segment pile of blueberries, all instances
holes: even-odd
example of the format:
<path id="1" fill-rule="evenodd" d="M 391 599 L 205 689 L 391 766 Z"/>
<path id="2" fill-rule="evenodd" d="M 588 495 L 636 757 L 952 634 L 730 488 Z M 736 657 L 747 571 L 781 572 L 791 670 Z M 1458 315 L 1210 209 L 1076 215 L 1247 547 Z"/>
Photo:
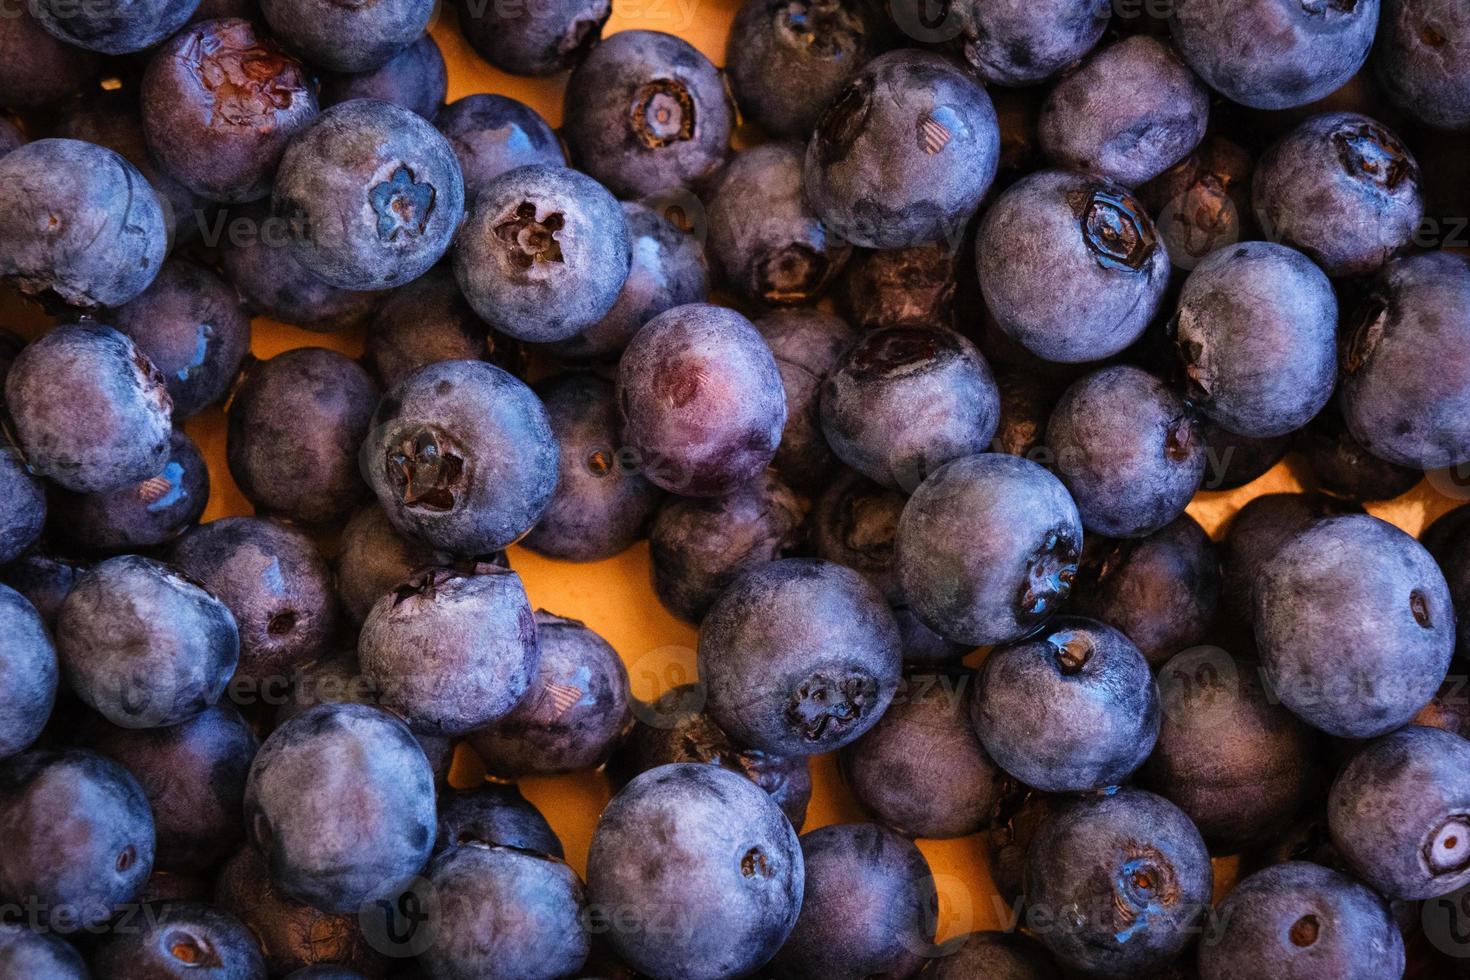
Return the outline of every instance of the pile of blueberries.
<path id="1" fill-rule="evenodd" d="M 0 980 L 467 978 L 1062 978 L 1377 980 L 1470 976 L 1470 630 L 1470 507 L 1447 509 L 1418 539 L 1364 511 L 1421 483 L 1463 500 L 1470 431 L 1470 4 L 1447 0 L 744 0 L 721 69 L 675 35 L 638 29 L 602 36 L 610 0 L 460 0 L 450 14 L 475 52 L 514 75 L 567 76 L 561 130 L 515 99 L 483 93 L 450 102 L 429 0 L 29 0 L 0 7 L 0 283 L 37 309 L 0 342 Z M 613 557 L 647 538 L 657 600 L 699 630 L 697 680 L 639 700 L 619 653 L 585 624 L 532 608 L 507 546 L 577 563 Z M 516 780 L 595 770 L 611 783 L 581 878 Z M 202 523 L 211 476 L 183 422 L 223 408 L 229 475 L 257 513 Z M 1241 488 L 1286 459 L 1306 490 L 1252 498 L 1216 544 L 1185 509 L 1200 492 Z M 974 836 L 1004 908 L 938 880 L 913 840 Z M 812 792 L 809 757 L 830 752 L 868 821 L 800 831 Z M 364 337 L 361 360 L 315 346 L 252 357 L 251 317 Z M 951 912 L 1008 926 L 940 940 L 939 893 Z M 447 780 L 460 748 L 489 774 L 469 789 Z"/>

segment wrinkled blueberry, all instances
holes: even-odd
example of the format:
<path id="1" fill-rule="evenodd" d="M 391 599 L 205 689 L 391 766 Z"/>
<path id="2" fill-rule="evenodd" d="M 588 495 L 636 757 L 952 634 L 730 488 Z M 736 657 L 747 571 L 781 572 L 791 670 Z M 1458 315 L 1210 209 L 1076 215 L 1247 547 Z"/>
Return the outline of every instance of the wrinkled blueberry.
<path id="1" fill-rule="evenodd" d="M 1192 269 L 1210 253 L 1254 236 L 1254 219 L 1250 201 L 1250 183 L 1255 163 L 1250 151 L 1220 135 L 1210 134 L 1185 158 L 1138 188 L 1138 195 L 1148 209 L 1175 268 Z"/>
<path id="2" fill-rule="evenodd" d="M 862 330 L 886 326 L 954 326 L 958 252 L 951 243 L 944 241 L 905 248 L 855 252 L 835 291 L 837 303 L 854 326 Z"/>
<path id="3" fill-rule="evenodd" d="M 28 748 L 40 735 L 51 715 L 57 692 L 59 673 L 57 655 L 45 623 L 35 608 L 22 594 L 6 586 L 0 586 L 0 618 L 5 624 L 5 631 L 0 636 L 0 758 L 8 758 Z"/>
<path id="4" fill-rule="evenodd" d="M 472 205 L 482 188 L 505 172 L 527 165 L 557 166 L 566 164 L 565 155 L 555 131 L 533 108 L 515 99 L 498 94 L 473 94 L 450 103 L 438 111 L 433 120 L 436 126 L 449 141 L 461 165 L 467 202 Z"/>
<path id="5" fill-rule="evenodd" d="M 860 571 L 893 605 L 903 601 L 896 560 L 895 542 L 901 515 L 908 498 L 902 492 L 876 484 L 854 471 L 845 471 L 828 485 L 814 506 L 811 524 L 812 545 L 816 556 Z"/>
<path id="6" fill-rule="evenodd" d="M 324 108 L 356 99 L 374 99 L 389 102 L 411 111 L 432 122 L 445 102 L 448 83 L 447 69 L 441 51 L 432 36 L 426 33 L 387 62 L 375 69 L 355 74 L 328 74 L 321 79 L 321 102 Z"/>
<path id="7" fill-rule="evenodd" d="M 382 0 L 373 3 L 345 2 L 338 0 L 260 0 L 260 9 L 275 35 L 286 40 L 310 63 L 327 71 L 357 73 L 374 70 L 385 64 L 424 33 L 434 13 L 433 0 Z"/>
<path id="8" fill-rule="evenodd" d="M 210 498 L 210 479 L 206 464 L 196 444 L 180 429 L 171 433 L 169 457 L 159 474 L 119 490 L 95 494 L 79 494 L 63 490 L 54 491 L 50 502 L 56 530 L 61 537 L 84 552 L 117 552 L 150 549 L 171 541 L 198 521 Z"/>

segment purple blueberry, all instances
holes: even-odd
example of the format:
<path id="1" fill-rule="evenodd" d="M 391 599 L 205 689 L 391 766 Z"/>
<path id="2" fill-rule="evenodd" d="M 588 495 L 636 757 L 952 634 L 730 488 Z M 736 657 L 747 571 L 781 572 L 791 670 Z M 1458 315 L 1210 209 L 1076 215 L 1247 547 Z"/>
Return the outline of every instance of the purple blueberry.
<path id="1" fill-rule="evenodd" d="M 183 723 L 221 699 L 239 659 L 239 635 L 233 615 L 221 601 L 173 567 L 139 556 L 122 556 L 99 563 L 81 577 L 62 605 L 54 631 L 62 670 L 77 696 L 113 723 L 125 728 L 153 728 Z"/>
<path id="2" fill-rule="evenodd" d="M 721 727 L 740 743 L 779 754 L 810 755 L 830 751 L 852 742 L 875 724 L 891 700 L 900 680 L 901 652 L 896 624 L 881 594 L 858 573 L 843 566 L 812 559 L 782 559 L 756 568 L 737 579 L 711 607 L 701 626 L 698 655 L 700 676 L 708 688 L 708 712 Z M 825 638 L 819 643 L 810 642 L 814 631 Z"/>
<path id="3" fill-rule="evenodd" d="M 193 16 L 200 0 L 145 0 L 129 2 L 106 2 L 76 6 L 61 0 L 38 0 L 26 6 L 47 31 L 67 44 L 108 55 L 124 55 L 150 48 L 172 35 Z"/>
<path id="4" fill-rule="evenodd" d="M 546 556 L 573 561 L 596 561 L 620 554 L 645 534 L 665 494 L 629 464 L 619 447 L 620 420 L 613 383 L 591 374 L 560 374 L 538 384 L 534 390 L 542 401 L 559 448 L 557 489 L 539 520 L 523 540 L 524 546 Z"/>
<path id="5" fill-rule="evenodd" d="M 1102 36 L 1109 22 L 1110 6 L 1106 0 L 1007 0 L 1000 2 L 967 0 L 954 11 L 963 57 L 985 83 L 1006 86 L 1024 86 L 1039 83 L 1080 61 Z M 907 31 L 933 27 L 920 19 L 925 8 L 905 4 L 894 6 L 895 19 L 902 13 L 916 21 L 913 25 L 899 19 L 899 26 Z"/>
<path id="6" fill-rule="evenodd" d="M 89 980 L 90 974 L 80 953 L 67 941 L 53 934 L 39 931 L 18 923 L 2 923 L 0 927 L 0 966 L 17 977 L 40 978 L 47 980 Z"/>
<path id="7" fill-rule="evenodd" d="M 62 605 L 77 581 L 89 569 L 86 563 L 38 550 L 32 550 L 6 565 L 0 566 L 0 581 L 21 594 L 33 605 L 49 629 L 54 630 L 56 619 Z"/>
<path id="8" fill-rule="evenodd" d="M 519 575 L 494 565 L 479 565 L 470 573 L 447 569 L 425 570 L 377 601 L 367 616 L 357 645 L 364 674 L 380 692 L 378 703 L 406 720 L 414 731 L 434 735 L 456 735 L 501 720 L 526 698 L 536 680 L 540 654 L 537 627 Z"/>
<path id="9" fill-rule="evenodd" d="M 804 875 L 802 913 L 771 965 L 778 977 L 912 977 L 932 947 L 938 912 L 938 898 L 934 879 L 923 853 L 910 841 L 879 825 L 867 823 L 829 825 L 800 837 Z"/>
<path id="10" fill-rule="evenodd" d="M 254 366 L 232 399 L 228 413 L 226 452 L 229 470 L 240 490 L 261 514 L 294 520 L 309 525 L 332 525 L 345 519 L 367 495 L 358 461 L 359 450 L 369 433 L 380 392 L 370 376 L 359 364 L 329 349 L 308 347 L 288 350 Z"/>
<path id="11" fill-rule="evenodd" d="M 1281 702 L 1313 726 L 1336 736 L 1359 738 L 1378 736 L 1401 726 L 1434 695 L 1446 673 L 1455 642 L 1455 620 L 1452 599 L 1443 576 L 1430 554 L 1405 532 L 1372 516 L 1352 514 L 1318 521 L 1287 540 L 1254 574 L 1255 636 L 1268 681 Z"/>
<path id="12" fill-rule="evenodd" d="M 1443 130 L 1470 130 L 1470 12 L 1460 5 L 1429 0 L 1384 0 L 1375 56 L 1376 75 L 1387 95 L 1397 107 L 1427 125 Z"/>
<path id="13" fill-rule="evenodd" d="M 975 672 L 958 667 L 937 671 L 916 671 L 907 673 L 891 705 L 874 727 L 840 752 L 842 778 L 860 804 L 878 820 L 907 837 L 935 839 L 963 837 L 977 832 L 990 824 L 1009 779 L 989 757 L 971 725 L 969 706 L 976 690 Z"/>
<path id="14" fill-rule="evenodd" d="M 691 304 L 667 310 L 644 325 L 626 349 L 619 364 L 617 390 L 624 421 L 623 438 L 649 481 L 683 496 L 713 496 L 728 493 L 755 478 L 773 459 L 786 421 L 784 387 L 772 352 L 750 321 L 732 309 L 703 304 Z"/>
<path id="15" fill-rule="evenodd" d="M 45 481 L 31 471 L 21 451 L 11 443 L 8 437 L 0 437 L 0 561 L 8 562 L 18 557 L 35 543 L 45 526 L 48 510 Z M 0 399 L 0 412 L 3 412 L 3 399 Z"/>
<path id="16" fill-rule="evenodd" d="M 473 94 L 450 103 L 439 110 L 432 121 L 450 143 L 461 166 L 467 203 L 472 204 L 484 186 L 507 171 L 530 165 L 560 166 L 566 164 L 566 158 L 556 133 L 541 115 L 526 104 L 510 97 L 493 94 Z"/>
<path id="17" fill-rule="evenodd" d="M 938 242 L 905 248 L 855 252 L 835 290 L 837 303 L 851 323 L 860 330 L 889 326 L 954 326 L 958 250 L 949 242 Z"/>
<path id="18" fill-rule="evenodd" d="M 976 241 L 976 266 L 985 303 L 1004 334 L 1043 359 L 1071 363 L 1098 360 L 1120 352 L 1141 335 L 1162 301 L 1170 270 L 1169 254 L 1144 206 L 1124 188 L 1104 179 L 1058 170 L 1041 170 L 1024 178 L 1003 192 L 985 212 Z"/>
<path id="19" fill-rule="evenodd" d="M 0 644 L 0 720 L 0 758 L 9 758 L 26 749 L 37 740 L 51 715 L 57 692 L 59 673 L 57 655 L 45 623 L 35 608 L 22 594 L 6 586 L 0 586 L 0 615 L 7 626 Z"/>
<path id="20" fill-rule="evenodd" d="M 245 202 L 267 197 L 285 146 L 318 116 L 315 94 L 307 68 L 249 20 L 225 19 L 197 23 L 176 35 L 153 56 L 142 82 L 140 96 L 144 129 L 150 150 L 170 175 L 201 197 L 220 202 Z"/>
<path id="21" fill-rule="evenodd" d="M 140 915 L 137 927 L 117 929 L 100 944 L 93 956 L 93 966 L 99 975 L 120 980 L 170 980 L 205 976 L 211 980 L 265 980 L 267 973 L 260 941 L 244 922 L 229 913 L 202 902 L 182 901 L 162 903 L 153 915 Z"/>
<path id="22" fill-rule="evenodd" d="M 559 858 L 564 856 L 562 843 L 538 809 L 525 798 L 514 784 L 487 781 L 470 789 L 454 790 L 441 797 L 436 852 L 476 841 L 492 846 L 537 852 Z"/>
<path id="23" fill-rule="evenodd" d="M 999 396 L 999 406 L 996 430 L 991 450 L 1030 459 L 1043 458 L 1046 424 L 1065 387 L 1058 383 L 1015 368 L 996 372 L 995 380 Z"/>
<path id="24" fill-rule="evenodd" d="M 485 555 L 518 540 L 535 524 L 550 503 L 556 487 L 559 448 L 545 409 L 529 388 L 508 373 L 482 361 L 455 360 L 429 365 L 406 377 L 382 399 L 362 451 L 362 466 L 380 503 L 396 528 L 424 545 L 463 556 Z"/>
<path id="25" fill-rule="evenodd" d="M 116 152 L 91 143 L 66 139 L 41 139 L 0 157 L 0 276 L 27 296 L 82 308 L 118 306 L 136 297 L 150 284 L 162 265 L 168 240 L 164 211 L 157 195 L 137 168 Z"/>
<path id="26" fill-rule="evenodd" d="M 309 660 L 326 652 L 334 641 L 338 619 L 336 597 L 331 571 L 312 539 L 301 531 L 271 519 L 251 517 L 227 517 L 207 523 L 188 532 L 173 548 L 169 559 L 182 571 L 203 584 L 229 608 L 240 630 L 240 660 L 236 677 L 261 683 L 288 675 Z"/>
<path id="27" fill-rule="evenodd" d="M 743 299 L 770 306 L 792 306 L 815 302 L 839 273 L 850 255 L 851 247 L 829 232 L 807 206 L 802 191 L 803 148 L 795 142 L 776 142 L 739 152 L 723 171 L 709 193 L 707 251 L 722 280 Z"/>
<path id="28" fill-rule="evenodd" d="M 972 980 L 977 976 L 1005 980 L 1059 980 L 1060 974 L 1044 948 L 1037 942 L 1018 932 L 973 932 L 945 944 L 946 951 L 938 958 L 930 960 L 921 976 L 927 980 Z"/>
<path id="29" fill-rule="evenodd" d="M 719 70 L 702 54 L 681 38 L 658 31 L 630 30 L 613 34 L 592 50 L 572 74 L 565 95 L 563 131 L 575 163 L 619 197 L 638 197 L 698 184 L 710 178 L 725 160 L 735 115 Z"/>
<path id="30" fill-rule="evenodd" d="M 1095 51 L 1081 67 L 1061 79 L 1050 91 L 1039 120 L 1040 144 L 1049 159 L 1058 166 L 1092 172 L 1130 188 L 1149 180 L 1183 159 L 1204 137 L 1209 114 L 1209 92 L 1168 43 L 1146 36 L 1132 36 Z"/>
<path id="31" fill-rule="evenodd" d="M 812 547 L 817 557 L 849 567 L 863 574 L 885 597 L 890 604 L 900 603 L 903 598 L 896 561 L 896 538 L 901 515 L 908 499 L 902 492 L 876 484 L 855 471 L 847 470 L 830 483 L 814 505 L 811 523 Z"/>
<path id="32" fill-rule="evenodd" d="M 354 624 L 360 625 L 376 601 L 420 570 L 428 567 L 453 564 L 453 557 L 407 537 L 395 528 L 381 507 L 374 503 L 359 510 L 343 528 L 336 564 L 336 586 L 343 610 Z"/>
<path id="33" fill-rule="evenodd" d="M 356 99 L 374 99 L 393 103 L 433 122 L 445 101 L 448 83 L 447 69 L 439 46 L 431 35 L 427 33 L 382 65 L 366 72 L 351 74 L 327 74 L 321 80 L 321 102 L 324 108 Z"/>
<path id="34" fill-rule="evenodd" d="M 413 282 L 393 291 L 378 309 L 369 326 L 364 356 L 384 390 L 389 390 L 421 367 L 447 360 L 486 360 L 518 377 L 525 369 L 525 354 L 519 343 L 489 329 L 465 300 L 451 269 L 442 264 Z"/>
<path id="35" fill-rule="evenodd" d="M 1145 659 L 1135 645 L 1113 627 L 1079 617 L 1065 616 L 1053 619 L 1044 630 L 1027 639 L 994 650 L 985 662 L 978 692 L 970 704 L 970 717 L 986 750 L 999 766 L 1028 785 L 1048 792 L 1084 792 L 1119 785 L 1143 764 L 1154 746 L 1160 727 L 1158 690 Z"/>
<path id="36" fill-rule="evenodd" d="M 49 33 L 29 10 L 27 3 L 12 9 L 11 15 L 0 19 L 0 105 L 15 109 L 28 109 L 51 104 L 82 91 L 97 73 L 99 58 L 93 53 L 66 43 Z"/>
<path id="37" fill-rule="evenodd" d="M 944 240 L 956 244 L 995 176 L 1000 148 L 995 109 L 983 87 L 951 61 L 935 53 L 907 49 L 882 55 L 872 60 L 848 82 L 822 116 L 808 144 L 804 172 L 805 200 L 829 231 L 854 244 L 872 248 L 899 248 Z"/>
<path id="38" fill-rule="evenodd" d="M 1319 491 L 1337 497 L 1362 503 L 1391 500 L 1408 492 L 1424 478 L 1424 472 L 1416 466 L 1402 466 L 1373 454 L 1347 429 L 1339 398 L 1330 403 L 1306 426 L 1297 432 L 1293 447 L 1306 468 L 1309 485 Z"/>
<path id="39" fill-rule="evenodd" d="M 83 551 L 111 553 L 151 549 L 168 543 L 197 523 L 210 498 L 210 475 L 197 445 L 180 429 L 171 433 L 169 458 L 159 474 L 122 489 L 96 494 L 81 494 L 56 489 L 51 498 L 53 525 L 60 537 Z"/>
<path id="40" fill-rule="evenodd" d="M 21 908 L 37 908 L 40 923 L 56 933 L 105 926 L 119 905 L 133 901 L 149 877 L 154 857 L 154 824 L 149 805 L 136 780 L 120 766 L 94 753 L 78 750 L 37 750 L 18 755 L 0 764 L 0 825 L 6 828 L 7 847 L 0 851 L 0 896 Z"/>
<path id="41" fill-rule="evenodd" d="M 847 464 L 880 484 L 911 491 L 947 462 L 987 451 L 996 432 L 1000 397 L 987 362 L 975 346 L 958 333 L 942 328 L 891 327 L 867 331 L 851 346 L 821 384 L 820 425 L 833 452 Z"/>
<path id="42" fill-rule="evenodd" d="M 1083 534 L 1077 508 L 1061 482 L 1036 463 L 1003 454 L 984 454 L 954 461 L 933 473 L 914 493 L 905 506 L 896 538 L 897 566 L 904 595 L 916 616 L 943 637 L 975 646 L 1006 642 L 1024 636 L 1051 616 L 1069 595 L 1082 547 Z"/>
<path id="43" fill-rule="evenodd" d="M 434 10 L 432 0 L 389 0 L 368 4 L 343 4 L 328 0 L 260 0 L 260 8 L 272 31 L 290 43 L 308 62 L 321 69 L 334 72 L 362 73 L 381 67 L 423 34 L 430 23 Z"/>
<path id="44" fill-rule="evenodd" d="M 1206 255 L 1254 236 L 1254 219 L 1250 204 L 1250 184 L 1255 162 L 1251 153 L 1237 143 L 1212 132 L 1182 160 L 1138 188 L 1138 195 L 1147 207 L 1175 268 L 1193 269 Z"/>
<path id="45" fill-rule="evenodd" d="M 532 165 L 511 170 L 485 184 L 474 199 L 455 246 L 453 267 L 468 303 L 488 325 L 514 338 L 541 343 L 564 341 L 601 320 L 612 309 L 627 278 L 631 260 L 631 245 L 622 209 L 612 194 L 591 178 L 562 166 Z"/>
<path id="46" fill-rule="evenodd" d="M 1332 112 L 1310 117 L 1273 144 L 1261 157 L 1252 181 L 1253 209 L 1264 235 L 1302 251 L 1332 277 L 1372 274 L 1415 240 L 1424 214 L 1418 163 L 1398 136 L 1375 120 L 1353 112 Z M 1358 10 L 1369 5 L 1360 1 Z"/>
<path id="47" fill-rule="evenodd" d="M 1351 513 L 1364 513 L 1359 505 L 1320 494 L 1276 493 L 1260 495 L 1247 502 L 1229 523 L 1221 551 L 1221 608 L 1228 617 L 1247 625 L 1254 621 L 1254 588 L 1261 569 L 1292 536 L 1325 518 Z"/>
<path id="48" fill-rule="evenodd" d="M 548 75 L 574 68 L 592 52 L 601 40 L 603 27 L 611 13 L 611 0 L 562 0 L 533 4 L 510 4 L 461 0 L 459 24 L 466 40 L 491 65 L 513 75 L 532 76 Z"/>
<path id="49" fill-rule="evenodd" d="M 330 913 L 356 913 L 363 903 L 396 897 L 423 868 L 432 848 L 437 824 L 432 770 L 408 728 L 387 712 L 366 705 L 324 704 L 305 711 L 279 728 L 263 743 L 251 767 L 245 794 L 245 822 L 250 843 L 263 855 L 273 884 L 287 895 Z"/>
<path id="50" fill-rule="evenodd" d="M 772 350 L 781 376 L 786 397 L 787 419 L 772 466 L 794 487 L 811 490 L 827 483 L 838 463 L 822 432 L 820 418 L 821 386 L 857 335 L 841 318 L 813 309 L 774 311 L 753 322 Z"/>
<path id="51" fill-rule="evenodd" d="M 617 794 L 602 813 L 589 850 L 587 881 L 594 929 L 600 920 L 617 926 L 606 933 L 611 946 L 633 968 L 655 980 L 696 980 L 743 975 L 759 969 L 777 952 L 795 926 L 802 904 L 804 866 L 799 841 L 789 822 L 767 794 L 742 777 L 712 765 L 682 764 L 663 766 L 640 775 Z"/>
<path id="52" fill-rule="evenodd" d="M 1158 378 L 1139 368 L 1121 364 L 1086 375 L 1066 390 L 1048 422 L 1046 444 L 1055 456 L 1057 474 L 1074 498 L 1084 526 L 1090 531 L 1114 537 L 1141 537 L 1162 528 L 1180 515 L 1202 483 L 1206 461 L 1203 437 L 1191 409 Z"/>

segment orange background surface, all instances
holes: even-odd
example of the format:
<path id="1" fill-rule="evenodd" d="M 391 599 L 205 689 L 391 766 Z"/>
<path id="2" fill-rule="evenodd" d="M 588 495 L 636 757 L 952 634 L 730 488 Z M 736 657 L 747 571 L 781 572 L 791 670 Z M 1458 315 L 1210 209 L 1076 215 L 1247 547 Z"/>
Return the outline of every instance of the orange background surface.
<path id="1" fill-rule="evenodd" d="M 617 649 L 627 664 L 634 696 L 649 700 L 668 688 L 693 680 L 697 630 L 676 619 L 658 603 L 651 588 L 648 547 L 643 542 L 614 559 L 583 565 L 555 562 L 514 546 L 509 553 L 535 607 L 585 621 Z M 1007 912 L 990 884 L 981 837 L 944 841 L 918 841 L 935 873 L 941 899 L 940 939 L 971 930 L 1005 928 Z M 449 101 L 481 91 L 509 95 L 528 103 L 555 126 L 560 126 L 565 78 L 531 79 L 510 76 L 487 65 L 459 35 L 451 12 L 441 12 L 432 29 L 449 67 Z M 604 34 L 635 28 L 662 30 L 684 37 L 718 64 L 723 64 L 725 38 L 739 0 L 614 0 L 614 11 Z M 603 776 L 587 772 L 576 776 L 522 780 L 522 790 L 542 811 L 564 842 L 568 861 L 582 875 L 597 817 L 610 795 Z M 190 420 L 185 427 L 209 462 L 213 493 L 203 520 L 254 512 L 232 481 L 225 463 L 224 412 L 215 407 Z M 1231 515 L 1254 495 L 1302 488 L 1301 474 L 1287 462 L 1245 488 L 1226 493 L 1200 493 L 1188 509 L 1217 540 Z M 866 818 L 842 783 L 832 755 L 811 759 L 815 790 L 804 830 Z M 357 358 L 363 349 L 361 333 L 319 334 L 260 319 L 254 323 L 253 353 L 261 359 L 301 346 L 330 347 Z M 1368 510 L 1416 535 L 1427 522 L 1470 497 L 1470 488 L 1458 499 L 1445 495 L 1428 480 L 1405 496 Z M 45 325 L 10 296 L 0 293 L 0 321 L 34 337 Z M 480 777 L 477 762 L 462 749 L 454 774 L 455 785 L 466 786 Z M 1217 894 L 1234 879 L 1234 861 L 1217 859 Z"/>

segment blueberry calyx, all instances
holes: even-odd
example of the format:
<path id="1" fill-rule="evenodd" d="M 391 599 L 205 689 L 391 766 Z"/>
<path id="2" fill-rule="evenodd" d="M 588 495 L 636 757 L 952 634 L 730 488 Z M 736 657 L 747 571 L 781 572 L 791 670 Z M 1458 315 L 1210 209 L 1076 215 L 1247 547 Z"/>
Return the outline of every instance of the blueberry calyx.
<path id="1" fill-rule="evenodd" d="M 1058 668 L 1063 675 L 1074 676 L 1080 673 L 1090 660 L 1094 650 L 1092 640 L 1084 634 L 1073 630 L 1064 630 L 1049 636 L 1047 642 L 1053 647 L 1053 656 Z"/>
<path id="2" fill-rule="evenodd" d="M 647 149 L 657 149 L 690 140 L 695 136 L 696 112 L 692 95 L 683 83 L 672 79 L 656 79 L 642 86 L 637 92 L 632 107 L 632 129 Z"/>
<path id="3" fill-rule="evenodd" d="M 1371 358 L 1384 333 L 1389 319 L 1390 305 L 1386 296 L 1381 292 L 1375 292 L 1363 302 L 1356 326 L 1347 333 L 1347 345 L 1342 358 L 1343 370 L 1349 374 L 1354 374 L 1363 368 Z"/>
<path id="4" fill-rule="evenodd" d="M 1431 617 L 1426 596 L 1421 590 L 1416 589 L 1411 592 L 1410 599 L 1410 606 L 1411 612 L 1417 624 L 1425 629 L 1432 628 Z"/>
<path id="5" fill-rule="evenodd" d="M 1368 123 L 1350 123 L 1337 129 L 1330 137 L 1344 171 L 1353 179 L 1373 184 L 1386 191 L 1392 192 L 1413 174 L 1414 166 L 1406 148 L 1394 135 L 1381 127 Z"/>
<path id="6" fill-rule="evenodd" d="M 845 730 L 861 720 L 868 704 L 877 696 L 877 682 L 871 675 L 853 672 L 841 677 L 834 677 L 821 672 L 810 675 L 800 683 L 790 697 L 785 712 L 787 723 L 807 741 L 816 742 L 822 740 L 831 732 Z"/>
<path id="7" fill-rule="evenodd" d="M 394 241 L 401 235 L 416 237 L 423 234 L 434 206 L 435 190 L 431 184 L 417 181 L 412 171 L 405 165 L 400 164 L 388 179 L 374 186 L 370 193 L 371 204 L 377 216 L 377 235 L 381 241 Z"/>
<path id="8" fill-rule="evenodd" d="M 404 506 L 436 511 L 448 511 L 454 509 L 464 473 L 463 459 L 456 450 L 454 443 L 435 430 L 422 429 L 407 434 L 388 452 L 386 461 L 387 473 Z"/>
<path id="9" fill-rule="evenodd" d="M 1315 944 L 1320 933 L 1320 921 L 1315 915 L 1307 914 L 1298 919 L 1291 927 L 1288 934 L 1291 942 L 1295 947 L 1306 948 Z"/>
<path id="10" fill-rule="evenodd" d="M 759 847 L 752 847 L 741 858 L 741 872 L 744 877 L 756 877 L 765 878 L 769 876 L 769 870 L 766 855 Z"/>
<path id="11" fill-rule="evenodd" d="M 1136 271 L 1146 267 L 1156 248 L 1156 234 L 1140 203 L 1129 194 L 1095 187 L 1086 195 L 1069 195 L 1073 211 L 1079 216 L 1083 238 L 1100 265 L 1106 268 Z"/>
<path id="12" fill-rule="evenodd" d="M 853 15 L 837 0 L 793 0 L 776 12 L 776 22 L 791 43 L 811 50 L 820 57 L 835 60 L 848 57 L 861 48 L 861 38 L 864 33 L 862 21 Z"/>
<path id="13" fill-rule="evenodd" d="M 187 967 L 192 968 L 219 964 L 219 959 L 205 939 L 187 932 L 180 930 L 170 932 L 165 938 L 163 944 L 171 957 Z"/>
<path id="14" fill-rule="evenodd" d="M 493 229 L 496 237 L 512 246 L 510 253 L 512 262 L 522 269 L 530 269 L 537 261 L 561 263 L 565 260 L 556 234 L 564 228 L 565 220 L 563 213 L 555 212 L 538 221 L 536 204 L 524 200 Z"/>
<path id="15" fill-rule="evenodd" d="M 1431 873 L 1436 876 L 1457 874 L 1470 865 L 1470 814 L 1451 814 L 1434 831 L 1422 849 L 1422 855 Z"/>
<path id="16" fill-rule="evenodd" d="M 1198 437 L 1192 418 L 1186 413 L 1171 421 L 1165 433 L 1164 448 L 1167 458 L 1174 462 L 1183 462 L 1190 459 Z"/>
<path id="17" fill-rule="evenodd" d="M 1041 546 L 1028 562 L 1027 573 L 1019 604 L 1022 618 L 1036 620 L 1049 614 L 1067 598 L 1073 586 L 1078 569 L 1078 550 L 1071 538 L 1052 529 L 1046 536 Z"/>

